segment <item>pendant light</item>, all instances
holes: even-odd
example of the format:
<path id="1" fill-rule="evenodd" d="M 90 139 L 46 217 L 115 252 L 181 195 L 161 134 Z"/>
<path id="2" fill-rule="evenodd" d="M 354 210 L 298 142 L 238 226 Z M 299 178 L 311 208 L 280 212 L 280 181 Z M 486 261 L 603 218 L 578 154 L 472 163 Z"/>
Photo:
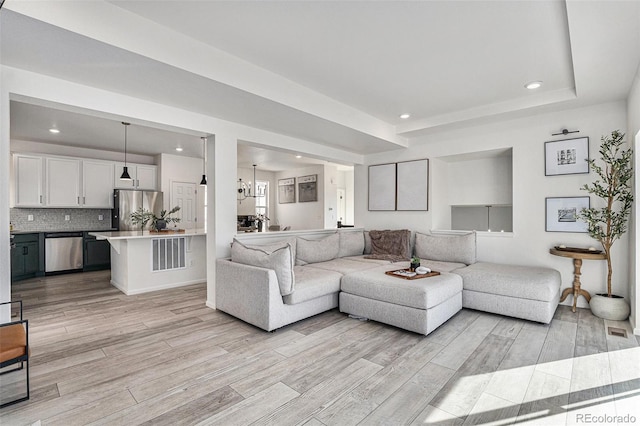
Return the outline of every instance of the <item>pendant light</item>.
<path id="1" fill-rule="evenodd" d="M 207 185 L 206 172 L 206 148 L 207 138 L 205 137 L 201 137 L 201 138 L 203 142 L 203 173 L 202 178 L 200 184 L 201 186 L 205 186 Z"/>
<path id="2" fill-rule="evenodd" d="M 129 174 L 127 164 L 127 127 L 131 124 L 127 122 L 121 122 L 124 126 L 125 131 L 125 135 L 124 139 L 125 143 L 124 155 L 125 159 L 123 170 L 123 171 L 120 177 L 120 180 L 128 180 L 128 181 L 132 180 Z"/>

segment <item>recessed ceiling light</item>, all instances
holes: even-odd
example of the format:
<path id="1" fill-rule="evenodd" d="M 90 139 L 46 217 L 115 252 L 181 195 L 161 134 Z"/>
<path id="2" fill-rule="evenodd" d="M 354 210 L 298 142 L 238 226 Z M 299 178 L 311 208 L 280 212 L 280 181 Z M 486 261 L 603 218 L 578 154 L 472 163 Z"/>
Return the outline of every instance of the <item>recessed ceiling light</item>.
<path id="1" fill-rule="evenodd" d="M 407 119 L 411 117 L 411 114 L 407 113 L 404 113 L 399 116 L 402 119 Z"/>
<path id="2" fill-rule="evenodd" d="M 532 90 L 540 88 L 542 85 L 543 84 L 542 81 L 534 81 L 527 83 L 525 86 L 525 88 Z"/>
<path id="3" fill-rule="evenodd" d="M 175 148 L 176 151 L 181 152 L 183 151 L 183 148 L 179 146 Z"/>
<path id="4" fill-rule="evenodd" d="M 60 130 L 59 130 L 55 128 L 50 128 L 49 131 L 51 133 L 56 134 L 60 133 Z"/>
<path id="5" fill-rule="evenodd" d="M 295 158 L 299 159 L 303 157 L 301 155 L 297 155 L 296 154 Z"/>

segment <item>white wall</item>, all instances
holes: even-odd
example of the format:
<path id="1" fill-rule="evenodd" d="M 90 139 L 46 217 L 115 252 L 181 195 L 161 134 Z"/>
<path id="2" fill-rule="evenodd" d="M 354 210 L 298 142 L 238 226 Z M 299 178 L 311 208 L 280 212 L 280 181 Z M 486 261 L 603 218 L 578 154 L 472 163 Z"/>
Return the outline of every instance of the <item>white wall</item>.
<path id="1" fill-rule="evenodd" d="M 338 171 L 336 166 L 329 165 L 325 165 L 324 170 L 324 229 L 337 228 L 337 209 L 338 205 L 337 200 L 338 178 Z"/>
<path id="2" fill-rule="evenodd" d="M 640 200 L 640 172 L 638 168 L 640 164 L 640 67 L 629 95 L 627 104 L 628 122 L 626 140 L 632 144 L 634 149 L 634 162 L 635 166 L 634 187 L 635 203 L 631 214 L 630 241 L 629 247 L 630 269 L 629 290 L 631 309 L 631 323 L 634 328 L 634 333 L 640 335 L 640 292 L 638 289 L 638 281 L 640 278 L 640 261 L 638 261 L 638 254 L 640 250 L 640 208 L 637 207 Z"/>
<path id="3" fill-rule="evenodd" d="M 578 189 L 593 178 L 593 174 L 545 177 L 544 172 L 544 141 L 567 139 L 566 137 L 552 137 L 551 134 L 565 127 L 581 130 L 577 136 L 589 136 L 591 156 L 596 156 L 601 137 L 616 129 L 625 130 L 627 123 L 625 102 L 615 102 L 590 107 L 544 114 L 430 135 L 412 141 L 409 149 L 368 156 L 364 165 L 355 167 L 355 184 L 356 188 L 367 188 L 367 165 L 424 158 L 434 158 L 471 152 L 509 148 L 513 148 L 513 234 L 483 233 L 478 236 L 478 260 L 515 264 L 549 266 L 562 272 L 563 287 L 571 287 L 573 267 L 568 259 L 549 255 L 549 249 L 558 244 L 587 247 L 594 245 L 594 241 L 587 234 L 555 233 L 545 232 L 545 197 L 579 196 L 588 194 Z M 440 205 L 449 205 L 448 172 L 442 161 L 430 161 L 430 212 L 367 212 L 367 190 L 356 191 L 356 225 L 370 229 L 393 228 L 407 228 L 420 231 L 428 231 L 438 224 L 446 222 L 446 218 L 434 214 Z M 628 234 L 613 247 L 614 272 L 613 287 L 615 293 L 628 297 Z M 582 270 L 583 288 L 592 293 L 605 291 L 606 265 L 604 261 L 585 261 Z M 580 298 L 577 305 L 587 307 L 584 298 Z M 596 200 L 592 197 L 592 205 L 597 206 Z M 571 304 L 570 297 L 564 303 Z"/>
<path id="4" fill-rule="evenodd" d="M 319 165 L 302 168 L 294 169 L 276 173 L 276 186 L 279 179 L 296 178 L 296 203 L 281 204 L 277 202 L 277 187 L 274 193 L 276 200 L 276 216 L 281 226 L 290 226 L 292 230 L 300 230 L 323 229 L 325 224 L 324 213 L 324 196 L 325 192 L 324 171 L 324 166 Z M 297 178 L 301 176 L 312 175 L 317 173 L 318 193 L 318 201 L 314 202 L 298 202 L 298 185 Z"/>
<path id="5" fill-rule="evenodd" d="M 354 199 L 354 169 L 344 172 L 344 175 L 346 187 L 346 224 L 353 225 L 354 223 L 354 214 L 355 210 Z"/>

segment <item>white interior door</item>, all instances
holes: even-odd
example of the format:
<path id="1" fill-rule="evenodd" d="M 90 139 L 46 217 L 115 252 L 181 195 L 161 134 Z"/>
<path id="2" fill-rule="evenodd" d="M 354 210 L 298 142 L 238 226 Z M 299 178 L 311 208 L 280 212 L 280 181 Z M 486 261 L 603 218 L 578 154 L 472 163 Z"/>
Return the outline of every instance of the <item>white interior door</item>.
<path id="1" fill-rule="evenodd" d="M 171 189 L 171 201 L 169 209 L 171 209 L 176 206 L 180 206 L 180 210 L 175 215 L 181 219 L 178 227 L 188 229 L 196 227 L 197 208 L 196 210 L 197 202 L 196 183 L 172 182 Z"/>

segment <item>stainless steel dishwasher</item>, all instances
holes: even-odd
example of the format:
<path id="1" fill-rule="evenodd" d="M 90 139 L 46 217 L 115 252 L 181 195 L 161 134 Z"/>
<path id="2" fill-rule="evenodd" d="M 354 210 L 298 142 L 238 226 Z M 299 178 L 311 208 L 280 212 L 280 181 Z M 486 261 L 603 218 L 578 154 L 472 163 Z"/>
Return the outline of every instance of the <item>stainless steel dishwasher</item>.
<path id="1" fill-rule="evenodd" d="M 81 270 L 83 267 L 83 236 L 82 232 L 55 232 L 51 233 L 45 233 L 45 273 L 62 271 Z"/>

